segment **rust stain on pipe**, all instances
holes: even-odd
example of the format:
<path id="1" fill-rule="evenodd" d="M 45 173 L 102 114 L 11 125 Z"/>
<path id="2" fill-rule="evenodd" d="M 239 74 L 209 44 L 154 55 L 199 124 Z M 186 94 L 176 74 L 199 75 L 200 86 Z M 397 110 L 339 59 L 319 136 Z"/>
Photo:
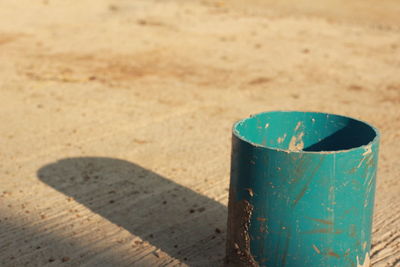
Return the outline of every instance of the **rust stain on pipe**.
<path id="1" fill-rule="evenodd" d="M 340 258 L 340 255 L 336 253 L 331 250 L 327 253 L 328 256 L 332 256 L 338 258 Z"/>
<path id="2" fill-rule="evenodd" d="M 321 166 L 324 160 L 324 157 L 322 157 L 312 172 L 302 189 L 293 202 L 293 203 L 292 207 L 294 208 L 302 197 L 303 197 L 308 188 L 308 187 L 315 175 L 318 170 Z"/>
<path id="3" fill-rule="evenodd" d="M 253 210 L 253 206 L 246 200 L 244 199 L 240 201 L 236 201 L 230 206 L 231 210 L 229 216 L 233 216 L 228 221 L 228 231 L 232 234 L 228 235 L 227 246 L 227 251 L 226 266 L 243 266 L 258 267 L 259 265 L 255 260 L 251 253 L 250 246 L 250 239 L 249 232 L 250 220 Z M 234 202 L 234 197 L 229 200 Z"/>
<path id="4" fill-rule="evenodd" d="M 329 220 L 320 219 L 316 218 L 312 218 L 310 217 L 309 219 L 317 222 L 329 225 L 333 225 L 333 222 Z"/>
<path id="5" fill-rule="evenodd" d="M 304 234 L 340 234 L 343 232 L 340 230 L 336 230 L 336 231 L 332 228 L 317 228 L 319 229 L 314 229 L 309 231 L 301 232 Z"/>

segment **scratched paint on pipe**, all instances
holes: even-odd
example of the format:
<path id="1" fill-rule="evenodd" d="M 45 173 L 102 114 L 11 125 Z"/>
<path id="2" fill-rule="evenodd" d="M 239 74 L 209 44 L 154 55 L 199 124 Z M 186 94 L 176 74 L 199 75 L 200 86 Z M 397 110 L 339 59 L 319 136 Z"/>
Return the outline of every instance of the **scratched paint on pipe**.
<path id="1" fill-rule="evenodd" d="M 232 237 L 243 238 L 252 258 L 251 262 L 260 266 L 284 266 L 288 267 L 303 266 L 334 266 L 353 267 L 369 252 L 371 240 L 371 231 L 379 135 L 376 129 L 362 122 L 346 117 L 331 114 L 300 112 L 266 112 L 236 123 L 233 130 L 230 196 L 228 208 L 228 234 L 227 248 L 235 248 Z M 248 203 L 252 208 L 249 220 L 245 219 L 246 234 L 241 234 L 240 219 L 235 223 L 230 222 L 235 212 L 236 203 Z M 227 250 L 227 258 L 231 257 L 234 250 Z M 243 246 L 238 246 L 241 252 Z"/>

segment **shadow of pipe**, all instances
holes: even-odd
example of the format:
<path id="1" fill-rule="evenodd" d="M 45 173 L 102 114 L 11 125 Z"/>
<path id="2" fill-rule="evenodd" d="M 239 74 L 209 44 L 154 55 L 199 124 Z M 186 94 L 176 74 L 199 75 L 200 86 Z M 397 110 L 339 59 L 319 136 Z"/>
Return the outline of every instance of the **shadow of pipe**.
<path id="1" fill-rule="evenodd" d="M 12 218 L 21 217 L 16 214 L 3 213 L 2 215 L 6 215 L 7 221 L 2 220 L 0 224 L 0 262 L 0 266 L 5 267 L 15 267 L 26 266 L 33 267 L 56 266 L 82 266 L 86 259 L 86 266 L 125 266 L 122 259 L 116 255 L 102 253 L 101 248 L 96 248 L 83 244 L 78 240 L 73 237 L 66 237 L 55 232 L 46 230 L 47 223 L 28 224 L 21 222 L 21 218 L 17 219 Z M 145 258 L 142 262 L 142 266 L 152 266 Z"/>
<path id="2" fill-rule="evenodd" d="M 171 181 L 155 173 L 130 162 L 118 159 L 95 157 L 86 157 L 82 158 L 67 158 L 44 166 L 38 170 L 37 174 L 40 180 L 73 199 L 115 224 L 120 226 L 177 259 L 192 266 L 220 265 L 224 256 L 227 208 L 222 204 Z M 217 227 L 223 233 L 216 233 Z"/>

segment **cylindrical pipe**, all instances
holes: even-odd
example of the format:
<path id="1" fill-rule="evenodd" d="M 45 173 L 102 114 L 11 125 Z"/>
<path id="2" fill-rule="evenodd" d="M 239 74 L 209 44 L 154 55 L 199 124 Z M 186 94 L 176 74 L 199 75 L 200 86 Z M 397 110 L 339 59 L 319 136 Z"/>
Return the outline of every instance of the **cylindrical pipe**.
<path id="1" fill-rule="evenodd" d="M 258 114 L 238 122 L 233 127 L 230 190 L 229 194 L 226 262 L 228 266 L 309 267 L 347 267 L 369 266 L 369 257 L 379 141 L 378 130 L 364 122 L 347 117 L 324 113 L 275 111 Z"/>

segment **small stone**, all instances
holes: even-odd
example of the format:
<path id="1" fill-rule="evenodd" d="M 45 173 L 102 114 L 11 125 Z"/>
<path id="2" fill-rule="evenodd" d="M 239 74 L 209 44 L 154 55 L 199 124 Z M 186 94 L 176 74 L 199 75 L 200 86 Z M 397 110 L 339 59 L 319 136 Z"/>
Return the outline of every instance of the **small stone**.
<path id="1" fill-rule="evenodd" d="M 157 250 L 152 253 L 158 258 L 160 258 L 159 250 Z"/>

